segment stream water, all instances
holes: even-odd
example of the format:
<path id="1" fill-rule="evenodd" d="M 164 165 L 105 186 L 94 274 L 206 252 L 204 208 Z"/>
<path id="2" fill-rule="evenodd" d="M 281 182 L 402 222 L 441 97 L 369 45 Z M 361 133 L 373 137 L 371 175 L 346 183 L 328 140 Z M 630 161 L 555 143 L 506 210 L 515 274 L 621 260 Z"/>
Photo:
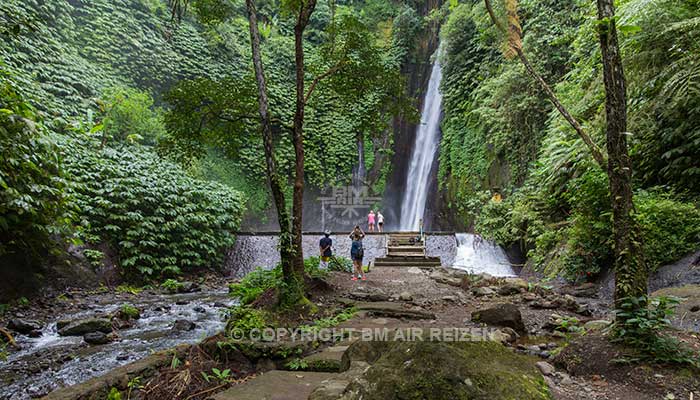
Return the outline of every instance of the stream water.
<path id="1" fill-rule="evenodd" d="M 486 273 L 496 277 L 507 277 L 516 275 L 509 261 L 505 252 L 501 247 L 474 234 L 458 233 L 456 236 L 458 246 L 454 264 L 454 268 L 464 269 L 474 274 Z"/>
<path id="2" fill-rule="evenodd" d="M 55 320 L 45 326 L 39 338 L 18 337 L 18 344 L 22 346 L 22 350 L 11 354 L 7 362 L 0 362 L 0 400 L 22 400 L 39 397 L 59 387 L 75 384 L 105 373 L 114 368 L 142 358 L 156 351 L 170 348 L 183 343 L 195 343 L 224 329 L 223 311 L 234 302 L 225 291 L 205 291 L 194 293 L 167 295 L 141 295 L 128 302 L 142 310 L 141 317 L 131 328 L 118 331 L 119 338 L 113 342 L 105 345 L 88 346 L 84 343 L 82 337 L 66 337 L 58 335 L 55 323 L 60 320 L 72 320 L 110 314 L 119 308 L 123 302 L 116 303 L 112 296 L 97 298 L 83 310 L 69 314 L 55 316 Z M 196 323 L 196 329 L 189 331 L 172 330 L 173 323 L 180 318 Z"/>
<path id="3" fill-rule="evenodd" d="M 438 48 L 432 68 L 427 90 L 424 100 L 421 115 L 421 121 L 416 134 L 405 187 L 405 191 L 401 206 L 400 229 L 404 231 L 417 231 L 421 220 L 424 216 L 430 185 L 429 181 L 439 145 L 441 112 L 442 108 L 442 95 L 439 90 L 442 77 L 442 72 L 438 57 L 441 48 Z"/>

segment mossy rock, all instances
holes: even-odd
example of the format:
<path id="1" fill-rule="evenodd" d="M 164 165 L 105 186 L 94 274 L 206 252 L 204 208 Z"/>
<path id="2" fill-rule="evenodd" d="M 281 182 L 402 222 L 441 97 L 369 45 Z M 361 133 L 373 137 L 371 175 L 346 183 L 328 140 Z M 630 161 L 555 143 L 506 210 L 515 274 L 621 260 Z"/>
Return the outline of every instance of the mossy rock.
<path id="1" fill-rule="evenodd" d="M 392 345 L 361 378 L 353 381 L 346 392 L 344 399 L 359 399 L 368 400 L 399 399 L 466 400 L 479 399 L 520 400 L 551 399 L 550 394 L 542 376 L 536 369 L 532 360 L 524 356 L 516 354 L 499 344 L 491 342 L 399 342 Z"/>

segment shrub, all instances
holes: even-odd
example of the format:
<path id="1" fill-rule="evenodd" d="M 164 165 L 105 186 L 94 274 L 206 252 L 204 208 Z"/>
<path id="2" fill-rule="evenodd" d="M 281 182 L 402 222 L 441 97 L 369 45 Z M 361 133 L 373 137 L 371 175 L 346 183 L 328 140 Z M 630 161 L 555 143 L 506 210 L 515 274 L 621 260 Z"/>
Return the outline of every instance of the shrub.
<path id="1" fill-rule="evenodd" d="M 231 296 L 239 298 L 240 304 L 245 305 L 252 303 L 261 295 L 270 288 L 277 288 L 283 286 L 283 279 L 281 266 L 279 263 L 274 269 L 268 270 L 258 267 L 246 275 L 240 282 L 229 285 L 229 292 Z M 310 277 L 315 278 L 326 278 L 329 272 L 319 269 L 319 257 L 313 256 L 304 260 L 305 273 Z M 336 268 L 339 270 L 349 271 L 352 266 L 351 260 L 341 257 L 335 257 L 336 261 L 331 263 L 331 269 Z"/>
<path id="2" fill-rule="evenodd" d="M 241 198 L 239 193 L 215 183 L 201 181 L 188 177 L 180 167 L 165 161 L 142 146 L 100 147 L 92 142 L 81 144 L 75 139 L 66 139 L 62 145 L 67 168 L 76 183 L 72 188 L 74 203 L 79 210 L 80 236 L 90 244 L 107 243 L 116 253 L 124 273 L 130 277 L 147 277 L 172 276 L 186 270 L 219 267 L 225 250 L 234 243 L 233 232 L 238 228 L 241 212 Z"/>
<path id="3" fill-rule="evenodd" d="M 247 274 L 240 282 L 229 285 L 229 291 L 232 296 L 239 298 L 240 304 L 245 305 L 252 303 L 267 290 L 271 288 L 278 287 L 282 284 L 282 274 L 281 269 L 279 266 L 271 270 L 266 270 L 259 267 Z"/>
<path id="4" fill-rule="evenodd" d="M 670 327 L 669 319 L 674 313 L 675 306 L 679 303 L 678 299 L 670 297 L 658 297 L 654 298 L 644 296 L 637 298 L 633 297 L 622 299 L 616 314 L 617 320 L 613 326 L 614 341 L 620 342 L 633 348 L 638 353 L 625 361 L 649 361 L 661 363 L 691 364 L 700 367 L 700 358 L 674 338 L 663 334 L 663 331 Z"/>
<path id="5" fill-rule="evenodd" d="M 119 312 L 119 317 L 126 320 L 133 319 L 139 319 L 140 317 L 140 311 L 134 306 L 130 304 L 124 304 L 120 307 Z"/>
<path id="6" fill-rule="evenodd" d="M 102 121 L 92 131 L 96 133 L 100 131 L 103 136 L 103 142 L 110 140 L 121 142 L 135 142 L 147 144 L 155 144 L 158 139 L 164 136 L 166 132 L 163 111 L 159 108 L 154 107 L 154 101 L 150 94 L 135 89 L 117 87 L 108 89 L 103 96 L 102 111 Z"/>
<path id="7" fill-rule="evenodd" d="M 268 321 L 268 317 L 265 311 L 251 308 L 247 306 L 238 306 L 230 309 L 230 318 L 226 330 L 229 335 L 239 339 L 248 334 L 253 330 L 263 330 L 271 325 Z"/>
<path id="8" fill-rule="evenodd" d="M 171 293 L 176 293 L 178 292 L 184 287 L 183 284 L 178 281 L 174 279 L 166 279 L 161 285 L 161 287 Z"/>
<path id="9" fill-rule="evenodd" d="M 10 253 L 23 257 L 34 258 L 45 252 L 49 243 L 49 237 L 53 234 L 61 232 L 68 217 L 65 206 L 66 198 L 65 188 L 66 184 L 60 166 L 58 154 L 56 147 L 41 125 L 33 108 L 18 94 L 16 86 L 0 64 L 0 157 L 1 161 L 0 166 L 0 256 Z"/>

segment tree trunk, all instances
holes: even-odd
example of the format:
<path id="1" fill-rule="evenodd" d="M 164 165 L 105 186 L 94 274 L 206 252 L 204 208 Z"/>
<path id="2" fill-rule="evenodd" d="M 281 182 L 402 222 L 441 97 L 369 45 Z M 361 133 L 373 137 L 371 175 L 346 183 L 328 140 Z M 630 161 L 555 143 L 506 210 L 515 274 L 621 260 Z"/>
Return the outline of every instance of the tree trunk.
<path id="1" fill-rule="evenodd" d="M 615 24 L 613 0 L 597 0 L 599 25 L 598 23 L 606 97 L 606 133 L 608 157 L 608 164 L 607 168 L 612 205 L 615 265 L 616 276 L 615 295 L 616 303 L 625 297 L 646 295 L 647 289 L 647 275 L 640 244 L 637 238 L 638 232 L 633 216 L 632 168 L 627 146 L 626 83 L 620 55 Z"/>
<path id="2" fill-rule="evenodd" d="M 304 183 L 304 164 L 303 129 L 305 105 L 305 76 L 303 35 L 311 15 L 315 8 L 316 0 L 307 0 L 301 2 L 300 8 L 294 30 L 295 37 L 296 95 L 296 105 L 293 126 L 293 141 L 295 153 L 295 170 L 293 194 L 292 223 L 292 230 L 294 261 L 294 267 L 298 277 L 303 276 L 304 268 L 304 261 L 302 245 L 302 218 Z"/>
<path id="3" fill-rule="evenodd" d="M 260 36 L 257 24 L 257 18 L 254 0 L 245 0 L 248 13 L 253 63 L 254 67 L 258 90 L 259 113 L 261 124 L 266 165 L 270 186 L 277 212 L 278 221 L 280 226 L 280 247 L 281 265 L 286 285 L 297 285 L 298 281 L 294 268 L 294 264 L 291 228 L 282 181 L 277 171 L 277 164 L 275 159 L 271 125 L 271 119 L 269 113 L 266 81 L 261 57 L 260 42 Z"/>

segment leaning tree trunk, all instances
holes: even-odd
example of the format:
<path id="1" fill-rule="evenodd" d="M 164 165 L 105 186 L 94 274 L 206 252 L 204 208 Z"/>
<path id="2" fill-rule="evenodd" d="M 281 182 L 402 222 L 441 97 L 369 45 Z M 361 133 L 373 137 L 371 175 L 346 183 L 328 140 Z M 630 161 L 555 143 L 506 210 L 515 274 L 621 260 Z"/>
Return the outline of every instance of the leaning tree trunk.
<path id="1" fill-rule="evenodd" d="M 261 123 L 266 166 L 270 186 L 277 212 L 278 221 L 280 226 L 280 252 L 283 277 L 286 285 L 296 285 L 298 281 L 293 265 L 294 261 L 293 255 L 292 236 L 289 215 L 286 204 L 282 181 L 278 172 L 274 152 L 271 124 L 271 120 L 269 112 L 266 81 L 261 57 L 260 44 L 260 36 L 257 23 L 256 9 L 254 0 L 245 0 L 248 13 L 253 63 L 258 89 L 259 114 Z"/>
<path id="2" fill-rule="evenodd" d="M 597 0 L 600 44 L 602 53 L 603 71 L 606 95 L 606 130 L 608 161 L 607 173 L 608 173 L 612 207 L 616 280 L 615 289 L 615 297 L 617 304 L 622 298 L 645 295 L 647 291 L 647 275 L 640 244 L 638 240 L 638 231 L 633 217 L 632 168 L 627 146 L 627 138 L 626 83 L 619 50 L 614 14 L 613 0 Z"/>

